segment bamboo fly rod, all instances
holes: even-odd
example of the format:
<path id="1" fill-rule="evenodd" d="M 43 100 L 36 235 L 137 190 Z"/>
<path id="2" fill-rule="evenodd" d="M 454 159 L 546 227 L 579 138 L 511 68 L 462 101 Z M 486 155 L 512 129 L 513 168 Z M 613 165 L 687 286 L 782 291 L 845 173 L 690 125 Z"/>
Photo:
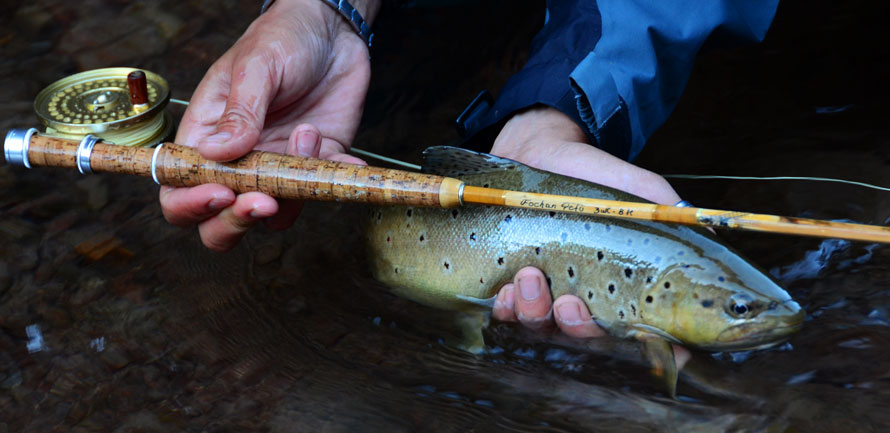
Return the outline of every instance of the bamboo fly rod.
<path id="1" fill-rule="evenodd" d="M 890 227 L 879 226 L 690 207 L 679 207 L 644 203 L 605 200 L 476 187 L 454 178 L 265 152 L 252 152 L 237 161 L 223 163 L 205 160 L 194 148 L 168 143 L 153 148 L 122 146 L 104 143 L 89 135 L 80 141 L 39 135 L 32 130 L 11 130 L 7 135 L 4 146 L 7 163 L 29 167 L 33 165 L 78 168 L 82 173 L 103 172 L 121 173 L 152 177 L 158 184 L 183 187 L 215 182 L 224 185 L 238 193 L 258 191 L 278 198 L 451 208 L 466 204 L 483 204 L 598 216 L 647 220 L 684 224 L 819 237 L 890 243 Z"/>

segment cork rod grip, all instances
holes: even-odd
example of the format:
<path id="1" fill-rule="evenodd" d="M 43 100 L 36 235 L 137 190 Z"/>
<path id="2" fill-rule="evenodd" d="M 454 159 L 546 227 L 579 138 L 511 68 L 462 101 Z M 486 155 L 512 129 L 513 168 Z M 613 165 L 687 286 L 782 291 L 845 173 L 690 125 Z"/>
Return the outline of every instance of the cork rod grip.
<path id="1" fill-rule="evenodd" d="M 462 182 L 455 179 L 432 175 L 266 152 L 252 152 L 235 161 L 222 163 L 208 160 L 200 156 L 197 149 L 165 142 L 155 156 L 155 148 L 121 146 L 99 142 L 93 147 L 89 160 L 92 171 L 130 174 L 149 177 L 155 176 L 159 184 L 181 187 L 212 183 L 225 185 L 237 193 L 259 191 L 278 198 L 329 201 L 360 202 L 383 205 L 408 205 L 430 207 L 454 207 L 460 205 L 459 192 Z M 31 138 L 28 156 L 33 165 L 76 167 L 78 141 L 35 135 Z M 151 168 L 154 157 L 154 174 Z"/>

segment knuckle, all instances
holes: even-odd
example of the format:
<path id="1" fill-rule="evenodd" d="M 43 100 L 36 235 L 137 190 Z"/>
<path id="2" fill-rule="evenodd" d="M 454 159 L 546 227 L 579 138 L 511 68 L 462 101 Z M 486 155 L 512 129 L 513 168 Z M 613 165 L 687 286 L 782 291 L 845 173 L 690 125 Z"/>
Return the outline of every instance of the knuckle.
<path id="1" fill-rule="evenodd" d="M 237 104 L 227 107 L 225 112 L 221 117 L 218 123 L 218 128 L 232 127 L 241 128 L 251 128 L 256 129 L 255 126 L 259 119 L 253 114 L 252 110 L 249 110 L 241 104 Z"/>
<path id="2" fill-rule="evenodd" d="M 216 235 L 212 233 L 209 233 L 203 230 L 200 230 L 201 241 L 208 249 L 219 252 L 226 252 L 233 248 L 240 238 L 237 234 L 234 238 Z"/>

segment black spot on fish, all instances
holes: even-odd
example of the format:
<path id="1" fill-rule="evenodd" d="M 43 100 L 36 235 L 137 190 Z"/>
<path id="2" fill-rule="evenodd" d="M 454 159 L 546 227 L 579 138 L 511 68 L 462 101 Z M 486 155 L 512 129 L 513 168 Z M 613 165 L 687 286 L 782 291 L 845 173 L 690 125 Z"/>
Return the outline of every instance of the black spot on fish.
<path id="1" fill-rule="evenodd" d="M 411 224 L 410 226 L 410 223 L 407 223 L 406 226 L 406 228 L 410 228 Z"/>
<path id="2" fill-rule="evenodd" d="M 648 284 L 651 284 L 653 280 L 654 279 L 650 276 L 648 276 L 646 280 L 647 285 Z"/>
<path id="3" fill-rule="evenodd" d="M 488 188 L 489 186 L 489 184 L 487 183 L 483 185 L 484 188 Z"/>
<path id="4" fill-rule="evenodd" d="M 550 210 L 549 215 L 551 218 L 555 217 L 556 213 L 557 212 L 551 211 Z"/>
<path id="5" fill-rule="evenodd" d="M 703 300 L 701 303 L 702 307 L 707 308 L 711 307 L 713 304 L 713 300 L 707 299 L 708 300 Z"/>
<path id="6" fill-rule="evenodd" d="M 452 210 L 451 214 L 454 219 L 456 219 L 459 214 L 459 211 L 457 210 Z"/>
<path id="7" fill-rule="evenodd" d="M 671 285 L 671 283 L 669 282 L 665 282 L 664 284 L 664 288 L 666 289 L 670 289 Z"/>
<path id="8" fill-rule="evenodd" d="M 413 210 L 412 209 L 408 209 L 406 212 L 407 217 L 412 217 Z"/>
<path id="9" fill-rule="evenodd" d="M 397 275 L 399 273 L 399 269 L 397 267 L 396 269 L 395 267 L 394 271 Z"/>
<path id="10" fill-rule="evenodd" d="M 597 254 L 597 259 L 600 261 L 602 261 L 604 257 L 604 253 L 600 251 L 598 251 Z"/>
<path id="11" fill-rule="evenodd" d="M 569 267 L 568 270 L 568 274 L 570 278 L 573 278 L 574 276 L 574 271 L 572 267 Z"/>
<path id="12" fill-rule="evenodd" d="M 472 241 L 476 241 L 476 236 L 475 232 L 473 232 L 469 235 L 469 239 Z"/>
<path id="13" fill-rule="evenodd" d="M 419 239 L 420 242 L 423 242 L 425 240 L 425 236 L 423 235 L 421 235 Z"/>
<path id="14" fill-rule="evenodd" d="M 536 255 L 540 255 L 541 251 L 541 248 L 540 247 L 536 247 L 535 249 Z"/>
<path id="15" fill-rule="evenodd" d="M 591 227 L 592 226 L 588 223 L 585 223 L 584 228 L 589 231 Z"/>
<path id="16" fill-rule="evenodd" d="M 593 296 L 593 292 L 589 290 L 587 294 L 587 296 L 588 300 L 592 300 Z"/>
<path id="17" fill-rule="evenodd" d="M 650 295 L 646 297 L 646 302 L 648 303 L 652 303 L 653 301 L 653 297 Z"/>
<path id="18" fill-rule="evenodd" d="M 626 277 L 630 279 L 633 275 L 633 270 L 630 268 L 625 268 L 624 272 Z"/>
<path id="19" fill-rule="evenodd" d="M 508 214 L 505 218 L 504 221 L 508 223 L 512 221 L 512 216 Z"/>
<path id="20" fill-rule="evenodd" d="M 725 278 L 723 276 L 719 276 L 718 279 L 718 281 L 723 282 L 725 281 Z"/>
<path id="21" fill-rule="evenodd" d="M 619 310 L 619 319 L 623 319 L 625 318 L 625 314 L 624 314 L 623 310 Z"/>
<path id="22" fill-rule="evenodd" d="M 504 259 L 503 257 L 499 257 L 497 261 L 497 262 L 499 265 L 503 265 L 504 263 Z"/>
<path id="23" fill-rule="evenodd" d="M 377 212 L 377 219 L 379 222 L 382 218 L 382 212 Z"/>
<path id="24" fill-rule="evenodd" d="M 608 233 L 608 231 L 611 231 L 611 225 L 607 224 L 605 225 L 605 229 Z"/>
<path id="25" fill-rule="evenodd" d="M 630 305 L 632 312 L 632 313 L 635 318 L 637 314 L 635 305 L 633 304 Z"/>
<path id="26" fill-rule="evenodd" d="M 386 240 L 388 243 L 391 242 L 391 237 L 387 236 Z"/>
<path id="27" fill-rule="evenodd" d="M 614 294 L 614 293 L 616 289 L 614 284 L 609 284 L 608 289 L 608 290 L 610 294 Z"/>
<path id="28" fill-rule="evenodd" d="M 444 261 L 444 266 L 446 269 L 450 269 L 450 264 L 446 261 L 445 263 Z"/>

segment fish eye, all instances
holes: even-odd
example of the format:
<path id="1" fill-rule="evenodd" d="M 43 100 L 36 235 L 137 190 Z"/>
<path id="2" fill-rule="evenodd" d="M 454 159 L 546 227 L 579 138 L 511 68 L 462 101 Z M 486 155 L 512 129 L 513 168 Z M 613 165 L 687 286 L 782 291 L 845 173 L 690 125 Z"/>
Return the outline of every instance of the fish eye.
<path id="1" fill-rule="evenodd" d="M 750 314 L 752 310 L 751 306 L 752 300 L 748 295 L 736 294 L 729 298 L 727 305 L 727 310 L 732 317 L 742 318 Z"/>

